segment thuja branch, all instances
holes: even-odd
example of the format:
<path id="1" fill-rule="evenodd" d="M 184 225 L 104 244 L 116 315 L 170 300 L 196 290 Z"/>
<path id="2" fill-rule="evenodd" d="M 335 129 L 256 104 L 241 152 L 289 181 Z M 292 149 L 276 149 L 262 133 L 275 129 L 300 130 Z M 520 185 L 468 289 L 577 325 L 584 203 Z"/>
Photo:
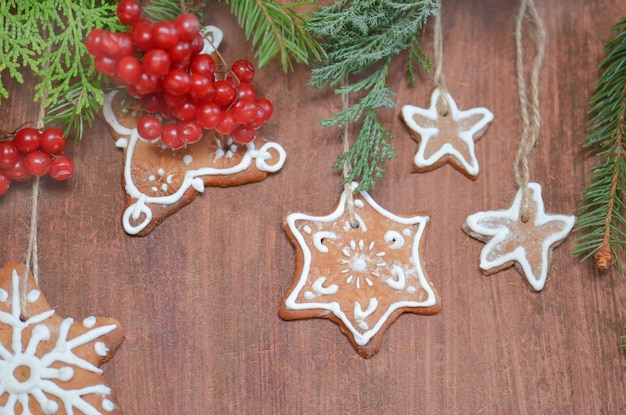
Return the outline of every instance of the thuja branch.
<path id="1" fill-rule="evenodd" d="M 383 127 L 376 111 L 398 107 L 394 100 L 396 94 L 388 85 L 388 71 L 393 57 L 404 51 L 408 51 L 407 73 L 410 83 L 415 80 L 415 63 L 428 70 L 429 62 L 418 43 L 419 34 L 428 17 L 437 13 L 440 5 L 438 0 L 393 1 L 387 0 L 340 0 L 331 5 L 319 8 L 308 22 L 308 30 L 316 37 L 321 39 L 326 55 L 321 64 L 313 69 L 310 84 L 315 88 L 335 87 L 344 79 L 356 79 L 353 83 L 336 88 L 335 92 L 341 95 L 352 94 L 362 97 L 351 107 L 342 109 L 332 117 L 322 121 L 322 125 L 342 127 L 348 123 L 360 126 L 359 132 L 350 150 L 339 157 L 335 167 L 351 166 L 351 172 L 344 177 L 344 183 L 355 179 L 360 183 L 356 190 L 370 190 L 383 175 L 385 161 L 395 156 L 395 150 L 391 144 L 392 134 Z"/>
<path id="2" fill-rule="evenodd" d="M 582 255 L 584 260 L 594 256 L 598 269 L 607 270 L 614 261 L 622 273 L 623 267 L 619 254 L 626 244 L 626 225 L 624 197 L 626 193 L 626 75 L 623 68 L 626 63 L 626 17 L 611 30 L 616 34 L 606 45 L 604 49 L 606 56 L 601 63 L 599 68 L 602 73 L 597 82 L 589 113 L 591 118 L 588 137 L 584 140 L 583 146 L 590 149 L 590 153 L 600 160 L 599 164 L 591 170 L 590 183 L 583 191 L 582 198 L 579 208 L 579 217 L 576 228 L 587 233 L 576 239 L 575 254 Z"/>

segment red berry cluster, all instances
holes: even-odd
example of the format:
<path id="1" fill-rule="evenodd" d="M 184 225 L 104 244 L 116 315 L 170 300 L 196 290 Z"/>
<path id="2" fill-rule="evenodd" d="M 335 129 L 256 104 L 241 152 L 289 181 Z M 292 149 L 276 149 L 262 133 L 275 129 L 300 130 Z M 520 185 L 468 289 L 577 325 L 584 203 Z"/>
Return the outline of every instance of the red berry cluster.
<path id="1" fill-rule="evenodd" d="M 42 132 L 33 128 L 23 128 L 16 132 L 12 141 L 0 141 L 0 195 L 6 193 L 12 180 L 20 182 L 27 180 L 32 176 L 43 176 L 47 174 L 54 179 L 60 181 L 68 179 L 72 176 L 74 169 L 73 161 L 63 153 L 67 145 L 67 139 L 59 128 L 48 128 Z"/>
<path id="2" fill-rule="evenodd" d="M 248 60 L 238 60 L 230 68 L 230 76 L 216 71 L 217 67 L 215 60 L 211 55 L 201 53 L 204 43 L 198 18 L 191 13 L 184 13 L 171 21 L 161 21 L 154 23 L 141 17 L 141 4 L 136 0 L 122 0 L 117 6 L 117 16 L 121 22 L 130 26 L 130 31 L 117 33 L 95 29 L 87 36 L 86 48 L 95 58 L 95 66 L 98 71 L 109 76 L 117 84 L 126 88 L 130 95 L 141 100 L 142 109 L 146 113 L 138 121 L 137 129 L 140 136 L 147 141 L 160 141 L 163 145 L 172 149 L 178 149 L 200 140 L 204 129 L 213 129 L 218 133 L 231 136 L 234 141 L 241 144 L 251 142 L 256 136 L 256 130 L 270 118 L 273 112 L 272 102 L 264 98 L 257 98 L 255 90 L 251 84 L 256 70 Z"/>

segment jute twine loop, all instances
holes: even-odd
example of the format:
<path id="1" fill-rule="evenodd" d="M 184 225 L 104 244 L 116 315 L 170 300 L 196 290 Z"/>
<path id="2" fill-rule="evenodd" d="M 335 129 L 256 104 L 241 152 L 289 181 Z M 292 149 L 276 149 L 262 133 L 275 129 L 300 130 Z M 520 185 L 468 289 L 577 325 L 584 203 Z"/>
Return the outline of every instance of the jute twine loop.
<path id="1" fill-rule="evenodd" d="M 356 216 L 353 191 L 351 182 L 346 182 L 344 185 L 344 190 L 347 197 L 346 201 L 351 227 L 356 228 L 359 226 Z M 343 129 L 342 136 L 342 149 L 345 155 L 350 149 L 349 138 L 349 124 L 346 122 Z M 343 165 L 343 176 L 344 180 L 348 178 L 352 167 L 346 160 Z M 347 93 L 342 95 L 342 105 L 343 109 L 347 109 L 349 106 L 349 98 Z M 343 84 L 344 86 L 346 84 L 346 80 L 344 77 Z"/>
<path id="2" fill-rule="evenodd" d="M 434 60 L 434 82 L 440 91 L 440 98 L 442 106 L 439 110 L 439 114 L 446 117 L 449 112 L 448 91 L 445 81 L 445 77 L 443 73 L 443 36 L 441 18 L 442 10 L 440 6 L 439 11 L 435 17 L 434 34 L 433 38 Z"/>
<path id="3" fill-rule="evenodd" d="M 514 163 L 514 176 L 517 184 L 522 190 L 521 220 L 526 223 L 529 219 L 529 174 L 528 157 L 538 139 L 541 126 L 541 117 L 539 99 L 539 77 L 545 53 L 546 33 L 543 23 L 536 8 L 534 0 L 521 0 L 519 12 L 517 16 L 515 34 L 516 58 L 516 68 L 522 130 L 519 146 Z M 533 37 L 536 49 L 536 53 L 532 61 L 530 76 L 530 100 L 528 96 L 524 63 L 523 32 L 523 21 L 526 16 L 534 26 Z"/>

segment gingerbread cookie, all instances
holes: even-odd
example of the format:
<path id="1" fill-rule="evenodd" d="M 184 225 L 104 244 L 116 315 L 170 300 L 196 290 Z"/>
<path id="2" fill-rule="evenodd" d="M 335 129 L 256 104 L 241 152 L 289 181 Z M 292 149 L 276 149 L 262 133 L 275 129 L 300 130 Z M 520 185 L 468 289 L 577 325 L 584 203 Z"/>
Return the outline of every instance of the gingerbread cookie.
<path id="1" fill-rule="evenodd" d="M 99 415 L 106 414 L 121 414 L 121 410 L 111 395 L 111 390 L 99 367 L 110 358 L 123 339 L 123 329 L 115 319 L 88 317 L 79 322 L 56 315 L 29 273 L 26 292 L 21 291 L 25 268 L 23 264 L 11 263 L 0 269 L 0 414 L 30 414 L 34 415 L 69 414 Z M 22 304 L 25 293 L 25 308 L 22 314 Z"/>
<path id="2" fill-rule="evenodd" d="M 352 227 L 346 206 L 347 196 L 344 192 L 333 212 L 325 216 L 313 216 L 300 213 L 290 214 L 286 219 L 285 230 L 297 250 L 296 275 L 280 306 L 280 316 L 287 320 L 319 317 L 328 319 L 338 324 L 357 352 L 364 358 L 372 357 L 380 348 L 385 331 L 404 311 L 419 314 L 436 314 L 440 309 L 440 299 L 428 279 L 423 269 L 419 253 L 429 216 L 398 216 L 382 208 L 366 192 L 354 193 L 355 217 L 359 227 Z"/>
<path id="3" fill-rule="evenodd" d="M 402 106 L 402 118 L 409 129 L 412 137 L 420 144 L 414 159 L 414 163 L 418 172 L 424 172 L 434 170 L 447 162 L 471 179 L 476 179 L 479 173 L 479 166 L 475 152 L 475 143 L 483 134 L 493 119 L 493 114 L 486 108 L 480 107 L 467 110 L 459 110 L 452 96 L 446 92 L 447 108 L 443 101 L 444 97 L 440 89 L 436 88 L 432 94 L 429 108 L 424 108 L 408 105 Z"/>
<path id="4" fill-rule="evenodd" d="M 487 276 L 515 264 L 516 269 L 525 276 L 531 287 L 536 291 L 542 290 L 545 284 L 550 265 L 552 249 L 564 241 L 575 224 L 575 216 L 556 214 L 546 214 L 541 193 L 541 186 L 537 183 L 529 183 L 530 196 L 529 201 L 529 219 L 525 222 L 521 220 L 522 189 L 518 191 L 511 207 L 506 210 L 480 212 L 469 216 L 463 226 L 463 230 L 469 235 L 486 243 L 481 252 L 480 259 L 480 267 Z"/>
<path id="5" fill-rule="evenodd" d="M 103 117 L 110 127 L 117 146 L 124 149 L 123 184 L 127 195 L 126 206 L 122 219 L 124 229 L 128 234 L 141 236 L 150 232 L 154 227 L 192 201 L 207 186 L 226 187 L 261 181 L 270 173 L 278 172 L 283 166 L 286 156 L 284 149 L 279 144 L 259 138 L 245 145 L 237 145 L 228 137 L 219 136 L 211 131 L 206 131 L 200 141 L 175 151 L 141 139 L 136 129 L 139 113 L 133 109 L 132 98 L 121 92 L 114 91 L 106 95 L 103 110 Z"/>

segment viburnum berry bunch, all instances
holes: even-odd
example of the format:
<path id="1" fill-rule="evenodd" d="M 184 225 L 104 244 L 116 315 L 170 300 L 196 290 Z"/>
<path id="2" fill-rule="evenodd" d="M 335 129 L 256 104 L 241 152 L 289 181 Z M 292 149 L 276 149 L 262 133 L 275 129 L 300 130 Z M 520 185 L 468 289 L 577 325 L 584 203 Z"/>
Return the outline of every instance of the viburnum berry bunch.
<path id="1" fill-rule="evenodd" d="M 67 180 L 73 175 L 74 169 L 73 161 L 67 156 L 63 154 L 67 144 L 67 139 L 61 130 L 53 127 L 41 132 L 34 128 L 22 128 L 15 133 L 11 140 L 0 141 L 0 195 L 6 194 L 12 180 L 23 182 L 33 176 L 43 176 L 47 174 L 54 179 L 60 181 Z"/>
<path id="2" fill-rule="evenodd" d="M 87 49 L 94 57 L 95 68 L 112 79 L 117 85 L 125 87 L 130 95 L 140 100 L 143 114 L 138 121 L 137 129 L 140 137 L 147 141 L 160 141 L 162 145 L 175 150 L 200 140 L 204 130 L 215 130 L 218 134 L 228 135 L 236 142 L 242 144 L 249 143 L 256 137 L 257 131 L 273 114 L 273 105 L 268 99 L 257 97 L 255 89 L 251 84 L 255 74 L 255 67 L 248 60 L 237 60 L 227 69 L 218 72 L 218 65 L 212 55 L 203 52 L 205 43 L 201 31 L 199 19 L 193 14 L 183 13 L 171 21 L 152 22 L 141 17 L 142 9 L 138 0 L 122 0 L 117 6 L 117 16 L 122 23 L 130 26 L 129 31 L 116 33 L 94 28 L 85 41 Z M 223 61 L 220 66 L 227 66 Z"/>

